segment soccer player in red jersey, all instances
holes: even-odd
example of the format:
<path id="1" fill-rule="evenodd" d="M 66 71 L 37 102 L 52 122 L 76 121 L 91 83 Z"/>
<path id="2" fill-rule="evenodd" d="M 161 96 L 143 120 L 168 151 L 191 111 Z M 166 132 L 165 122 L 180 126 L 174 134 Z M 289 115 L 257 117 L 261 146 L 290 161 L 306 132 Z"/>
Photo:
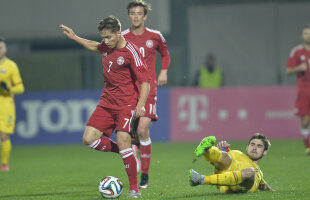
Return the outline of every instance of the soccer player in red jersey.
<path id="1" fill-rule="evenodd" d="M 149 91 L 149 83 L 151 79 L 146 65 L 139 51 L 135 45 L 125 40 L 121 33 L 121 25 L 118 19 L 113 16 L 109 16 L 100 22 L 98 28 L 100 34 L 103 39 L 101 43 L 85 39 L 77 36 L 72 29 L 63 25 L 60 26 L 66 36 L 90 50 L 102 54 L 103 75 L 105 83 L 99 103 L 89 119 L 83 137 L 83 143 L 91 148 L 101 151 L 119 153 L 122 157 L 129 180 L 130 190 L 128 198 L 137 198 L 142 197 L 138 190 L 137 175 L 137 164 L 131 146 L 131 138 L 129 134 L 131 127 L 131 122 L 134 117 L 142 117 L 145 113 L 145 104 Z M 109 138 L 115 129 L 117 132 L 116 139 L 116 143 Z M 141 83 L 138 89 L 136 84 L 137 80 Z"/>
<path id="2" fill-rule="evenodd" d="M 126 40 L 133 42 L 138 47 L 148 66 L 152 80 L 150 84 L 150 92 L 146 104 L 145 103 L 146 112 L 144 116 L 140 117 L 137 131 L 140 142 L 140 156 L 142 167 L 141 181 L 139 185 L 140 188 L 148 188 L 148 177 L 151 157 L 152 145 L 149 133 L 149 129 L 151 121 L 155 121 L 159 118 L 156 113 L 157 85 L 161 86 L 167 84 L 167 72 L 170 62 L 170 57 L 165 38 L 162 35 L 159 31 L 150 29 L 144 26 L 144 23 L 147 18 L 147 12 L 151 10 L 151 5 L 141 0 L 132 0 L 127 6 L 128 14 L 128 18 L 131 23 L 131 27 L 123 32 L 122 33 Z M 156 52 L 160 53 L 162 60 L 161 71 L 156 82 Z"/>
<path id="3" fill-rule="evenodd" d="M 297 97 L 296 101 L 297 115 L 300 116 L 301 122 L 301 127 L 300 131 L 303 138 L 306 149 L 306 154 L 310 156 L 310 142 L 309 125 L 310 119 L 309 121 L 310 101 L 310 68 L 309 70 L 310 64 L 310 24 L 304 26 L 302 30 L 302 34 L 303 44 L 297 46 L 297 47 L 293 48 L 288 59 L 287 64 L 287 74 L 297 74 L 297 84 L 298 90 Z"/>

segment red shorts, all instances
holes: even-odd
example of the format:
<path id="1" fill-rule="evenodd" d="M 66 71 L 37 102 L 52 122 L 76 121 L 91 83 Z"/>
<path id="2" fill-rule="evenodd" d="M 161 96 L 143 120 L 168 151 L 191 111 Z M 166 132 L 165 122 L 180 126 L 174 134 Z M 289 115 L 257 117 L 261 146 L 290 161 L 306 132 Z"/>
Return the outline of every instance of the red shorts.
<path id="1" fill-rule="evenodd" d="M 305 116 L 309 114 L 310 106 L 310 95 L 308 95 L 298 94 L 296 101 L 296 105 L 297 111 L 296 115 L 301 116 Z"/>
<path id="2" fill-rule="evenodd" d="M 156 113 L 156 106 L 157 96 L 155 95 L 149 95 L 145 104 L 145 109 L 146 111 L 144 116 L 142 117 L 147 117 L 152 119 L 152 121 L 157 121 L 158 119 L 158 117 Z"/>
<path id="3" fill-rule="evenodd" d="M 127 132 L 129 133 L 131 121 L 134 115 L 134 110 L 130 109 L 132 108 L 130 107 L 120 110 L 116 110 L 103 107 L 99 105 L 98 104 L 95 110 L 92 114 L 87 123 L 87 126 L 90 126 L 95 128 L 102 132 L 104 136 L 110 137 L 112 134 L 114 130 Z"/>

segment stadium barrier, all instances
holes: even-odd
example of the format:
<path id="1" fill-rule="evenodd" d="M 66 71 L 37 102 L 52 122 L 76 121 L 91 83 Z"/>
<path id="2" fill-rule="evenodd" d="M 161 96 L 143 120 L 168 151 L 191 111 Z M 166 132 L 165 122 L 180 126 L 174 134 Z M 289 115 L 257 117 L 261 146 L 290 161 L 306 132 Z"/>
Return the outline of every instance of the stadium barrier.
<path id="1" fill-rule="evenodd" d="M 171 115 L 171 141 L 200 141 L 204 136 L 213 135 L 219 139 L 232 140 L 243 140 L 247 139 L 255 133 L 259 132 L 265 134 L 270 138 L 279 139 L 299 138 L 299 119 L 294 114 L 294 109 L 296 93 L 295 86 L 275 87 L 238 87 L 214 89 L 207 90 L 188 88 L 189 89 L 179 88 L 175 88 L 170 91 L 171 98 L 170 103 L 171 107 L 170 111 Z"/>
<path id="2" fill-rule="evenodd" d="M 207 90 L 192 88 L 159 88 L 158 93 L 157 112 L 159 116 L 159 121 L 152 123 L 150 133 L 153 141 L 198 141 L 202 138 L 208 135 L 214 135 L 219 138 L 233 140 L 248 139 L 250 135 L 256 132 L 261 132 L 272 138 L 282 139 L 299 137 L 299 120 L 294 114 L 294 104 L 296 93 L 295 87 L 291 86 L 283 87 L 250 87 L 224 88 Z M 101 91 L 99 90 L 85 91 L 43 92 L 26 93 L 22 95 L 17 95 L 15 99 L 16 103 L 17 119 L 16 124 L 16 133 L 12 137 L 13 143 L 18 144 L 49 144 L 72 143 L 82 143 L 82 137 L 87 120 L 97 105 Z"/>
<path id="3" fill-rule="evenodd" d="M 12 137 L 13 142 L 16 144 L 49 144 L 72 143 L 82 143 L 82 137 L 85 127 L 86 122 L 94 110 L 99 100 L 101 90 L 95 90 L 91 91 L 76 91 L 54 92 L 36 92 L 26 93 L 22 95 L 17 95 L 15 99 L 16 103 L 17 120 L 16 123 L 16 133 Z M 161 120 L 151 125 L 152 139 L 155 141 L 167 141 L 169 138 L 169 131 L 168 126 L 169 124 L 168 105 L 169 100 L 168 89 L 163 89 L 159 91 L 158 105 L 161 108 L 157 109 L 157 113 L 161 116 Z"/>

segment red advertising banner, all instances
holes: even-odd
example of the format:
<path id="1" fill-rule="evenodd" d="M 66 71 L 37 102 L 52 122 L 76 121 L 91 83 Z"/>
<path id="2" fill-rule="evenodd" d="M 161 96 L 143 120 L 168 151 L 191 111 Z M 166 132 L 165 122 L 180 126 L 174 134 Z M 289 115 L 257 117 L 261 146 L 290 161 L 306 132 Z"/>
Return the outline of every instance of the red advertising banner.
<path id="1" fill-rule="evenodd" d="M 259 132 L 264 134 L 271 139 L 279 139 L 300 138 L 299 128 L 300 124 L 299 119 L 294 113 L 295 106 L 296 90 L 296 86 L 286 86 L 278 87 L 244 87 L 211 89 L 181 88 L 174 88 L 170 90 L 170 95 L 171 115 L 170 119 L 171 131 L 171 141 L 199 141 L 204 137 L 211 135 L 215 135 L 218 139 L 233 140 L 240 140 L 247 139 L 255 133 Z"/>

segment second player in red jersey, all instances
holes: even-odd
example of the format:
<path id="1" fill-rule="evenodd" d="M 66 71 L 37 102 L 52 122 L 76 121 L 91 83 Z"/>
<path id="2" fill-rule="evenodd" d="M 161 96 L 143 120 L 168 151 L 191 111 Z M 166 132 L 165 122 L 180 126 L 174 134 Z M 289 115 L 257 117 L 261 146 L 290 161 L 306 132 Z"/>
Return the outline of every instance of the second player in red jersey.
<path id="1" fill-rule="evenodd" d="M 132 28 L 126 30 L 121 33 L 128 41 L 132 41 L 138 47 L 140 52 L 145 60 L 149 69 L 152 79 L 153 79 L 151 83 L 150 95 L 157 95 L 157 84 L 163 85 L 167 82 L 162 80 L 157 81 L 156 72 L 156 52 L 160 53 L 162 60 L 162 73 L 166 73 L 169 66 L 170 60 L 169 52 L 166 43 L 166 41 L 162 34 L 158 31 L 150 29 L 146 27 L 143 27 L 143 33 L 136 36 Z"/>
<path id="2" fill-rule="evenodd" d="M 160 86 L 167 84 L 167 72 L 170 62 L 170 57 L 165 38 L 162 35 L 159 31 L 153 30 L 144 26 L 144 22 L 147 18 L 147 12 L 151 10 L 151 5 L 141 0 L 133 0 L 127 5 L 128 17 L 131 24 L 130 28 L 122 32 L 122 35 L 128 40 L 134 43 L 139 49 L 147 64 L 152 80 L 150 84 L 150 93 L 145 105 L 146 111 L 145 115 L 139 119 L 139 122 L 137 130 L 140 146 L 140 156 L 142 167 L 141 181 L 139 185 L 140 188 L 148 188 L 149 172 L 150 162 L 151 158 L 152 146 L 149 130 L 151 121 L 155 121 L 159 118 L 156 113 L 157 89 L 158 84 Z M 157 51 L 160 55 L 162 60 L 161 65 L 161 70 L 157 79 L 156 74 L 156 55 Z"/>
<path id="3" fill-rule="evenodd" d="M 298 90 L 297 97 L 296 101 L 297 115 L 300 116 L 301 122 L 301 129 L 300 131 L 304 141 L 306 149 L 306 154 L 310 156 L 310 138 L 309 125 L 310 121 L 309 117 L 310 111 L 310 25 L 305 25 L 302 31 L 302 36 L 304 43 L 293 48 L 288 59 L 287 64 L 287 74 L 297 74 L 297 84 Z"/>

